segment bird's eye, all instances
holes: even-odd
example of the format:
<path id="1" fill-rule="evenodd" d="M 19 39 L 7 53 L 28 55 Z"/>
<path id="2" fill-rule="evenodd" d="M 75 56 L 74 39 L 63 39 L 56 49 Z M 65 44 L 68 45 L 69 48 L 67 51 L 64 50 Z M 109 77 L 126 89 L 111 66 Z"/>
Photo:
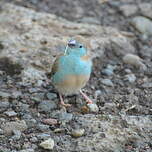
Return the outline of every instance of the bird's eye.
<path id="1" fill-rule="evenodd" d="M 82 48 L 82 45 L 80 45 L 79 48 Z"/>

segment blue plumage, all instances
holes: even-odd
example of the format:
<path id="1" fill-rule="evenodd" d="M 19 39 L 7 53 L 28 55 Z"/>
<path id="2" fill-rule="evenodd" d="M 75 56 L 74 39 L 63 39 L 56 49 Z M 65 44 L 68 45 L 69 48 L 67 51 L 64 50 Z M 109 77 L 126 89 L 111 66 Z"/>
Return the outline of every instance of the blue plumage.
<path id="1" fill-rule="evenodd" d="M 81 88 L 83 88 L 89 79 L 91 72 L 92 63 L 90 58 L 87 52 L 86 48 L 84 48 L 82 44 L 79 43 L 74 40 L 70 40 L 65 50 L 65 51 L 64 55 L 59 56 L 55 61 L 53 66 L 52 69 L 52 81 L 56 89 L 57 90 L 58 90 L 62 106 L 69 106 L 69 104 L 65 104 L 63 100 L 62 95 L 63 94 L 67 95 L 75 93 L 79 91 L 84 97 L 88 103 L 92 103 L 91 99 L 90 99 L 82 92 Z"/>

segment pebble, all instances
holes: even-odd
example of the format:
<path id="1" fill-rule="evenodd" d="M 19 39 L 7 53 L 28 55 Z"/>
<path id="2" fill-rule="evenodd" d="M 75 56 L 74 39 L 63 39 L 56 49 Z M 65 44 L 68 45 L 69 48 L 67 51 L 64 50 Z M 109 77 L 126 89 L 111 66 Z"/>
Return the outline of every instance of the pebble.
<path id="1" fill-rule="evenodd" d="M 37 125 L 37 129 L 43 132 L 49 130 L 49 125 L 39 124 Z"/>
<path id="2" fill-rule="evenodd" d="M 4 132 L 1 128 L 0 130 L 0 135 L 3 135 L 4 133 Z"/>
<path id="3" fill-rule="evenodd" d="M 87 104 L 88 107 L 90 112 L 95 112 L 96 114 L 99 110 L 98 106 L 95 104 Z"/>
<path id="4" fill-rule="evenodd" d="M 54 93 L 47 93 L 46 95 L 49 100 L 51 100 L 57 98 L 57 95 Z"/>
<path id="5" fill-rule="evenodd" d="M 7 111 L 3 113 L 10 117 L 17 116 L 17 113 L 14 111 Z"/>
<path id="6" fill-rule="evenodd" d="M 145 65 L 142 63 L 142 59 L 138 56 L 133 54 L 127 54 L 123 57 L 123 61 L 124 63 L 132 65 L 143 70 L 146 70 L 147 69 Z"/>
<path id="7" fill-rule="evenodd" d="M 8 98 L 12 95 L 11 94 L 6 92 L 0 91 L 0 97 L 4 98 Z"/>
<path id="8" fill-rule="evenodd" d="M 57 119 L 51 118 L 47 118 L 49 119 L 44 119 L 43 122 L 44 123 L 48 125 L 54 125 L 58 124 L 58 123 Z"/>
<path id="9" fill-rule="evenodd" d="M 19 121 L 15 121 L 7 122 L 6 123 L 1 125 L 1 127 L 4 131 L 4 133 L 8 135 L 12 134 L 13 130 L 19 130 L 20 132 L 24 131 L 28 128 L 26 122 L 23 120 Z"/>
<path id="10" fill-rule="evenodd" d="M 113 87 L 113 82 L 109 79 L 102 79 L 101 81 L 104 85 L 108 86 Z"/>
<path id="11" fill-rule="evenodd" d="M 49 137 L 51 136 L 49 134 L 45 133 L 41 133 L 37 135 L 37 138 L 40 140 L 44 139 L 43 140 L 50 138 Z"/>
<path id="12" fill-rule="evenodd" d="M 19 91 L 13 91 L 12 96 L 13 98 L 17 98 L 21 96 L 23 94 Z"/>
<path id="13" fill-rule="evenodd" d="M 14 137 L 13 135 L 12 138 L 14 140 L 19 140 L 21 137 L 21 131 L 19 130 L 13 130 Z"/>
<path id="14" fill-rule="evenodd" d="M 2 112 L 9 108 L 9 104 L 10 106 L 9 102 L 5 101 L 4 103 L 4 101 L 0 101 L 0 112 Z"/>
<path id="15" fill-rule="evenodd" d="M 72 120 L 73 116 L 73 114 L 72 113 L 62 112 L 60 113 L 59 114 L 59 120 L 61 121 L 68 122 Z"/>
<path id="16" fill-rule="evenodd" d="M 133 74 L 129 74 L 125 75 L 125 77 L 130 83 L 134 83 L 136 80 L 136 76 Z"/>
<path id="17" fill-rule="evenodd" d="M 76 137 L 80 137 L 84 135 L 85 131 L 84 129 L 76 129 L 72 131 L 71 134 L 72 136 L 78 138 Z"/>
<path id="18" fill-rule="evenodd" d="M 114 75 L 112 74 L 115 72 L 113 72 L 116 67 L 117 66 L 113 66 L 109 64 L 108 64 L 106 68 L 102 70 L 102 73 L 108 76 Z"/>
<path id="19" fill-rule="evenodd" d="M 38 106 L 39 111 L 42 112 L 46 112 L 47 113 L 52 111 L 52 110 L 57 108 L 57 105 L 53 100 L 49 101 L 45 100 L 47 101 L 44 101 L 40 102 L 40 104 Z"/>
<path id="20" fill-rule="evenodd" d="M 145 88 L 152 88 L 152 83 L 150 82 L 144 82 L 146 83 L 142 84 L 142 87 Z"/>
<path id="21" fill-rule="evenodd" d="M 33 138 L 30 138 L 30 141 L 34 143 L 35 143 L 39 140 L 35 137 L 31 137 Z"/>
<path id="22" fill-rule="evenodd" d="M 149 4 L 149 3 L 143 2 L 145 3 L 139 3 L 139 7 L 142 15 L 152 19 L 152 5 Z"/>
<path id="23" fill-rule="evenodd" d="M 121 12 L 122 10 L 123 15 L 127 17 L 128 17 L 136 13 L 138 9 L 139 8 L 135 5 L 129 4 L 125 5 L 121 5 L 119 9 L 120 9 Z"/>
<path id="24" fill-rule="evenodd" d="M 18 152 L 35 152 L 34 149 L 28 148 L 30 149 L 25 149 Z"/>
<path id="25" fill-rule="evenodd" d="M 40 147 L 41 147 L 48 150 L 52 150 L 54 147 L 54 140 L 51 138 L 48 139 L 40 143 Z"/>
<path id="26" fill-rule="evenodd" d="M 37 123 L 37 121 L 29 114 L 24 114 L 23 118 L 25 121 L 28 127 L 28 128 L 35 127 L 36 127 Z"/>
<path id="27" fill-rule="evenodd" d="M 136 16 L 138 17 L 134 17 L 132 21 L 131 22 L 131 23 L 137 30 L 143 34 L 148 36 L 152 35 L 152 27 L 151 29 L 152 25 L 152 20 L 149 19 L 145 17 L 141 16 Z"/>

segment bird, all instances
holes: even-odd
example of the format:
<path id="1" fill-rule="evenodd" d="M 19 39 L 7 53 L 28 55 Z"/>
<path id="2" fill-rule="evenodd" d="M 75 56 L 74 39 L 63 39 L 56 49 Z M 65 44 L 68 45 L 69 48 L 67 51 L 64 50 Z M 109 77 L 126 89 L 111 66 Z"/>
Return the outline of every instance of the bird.
<path id="1" fill-rule="evenodd" d="M 52 83 L 57 91 L 58 91 L 60 100 L 60 104 L 65 107 L 68 107 L 72 105 L 68 104 L 65 104 L 63 99 L 63 95 L 70 95 L 75 94 L 79 92 L 85 99 L 88 104 L 92 104 L 93 102 L 82 90 L 82 89 L 86 84 L 88 81 L 89 80 L 92 69 L 92 63 L 91 58 L 88 53 L 87 49 L 85 48 L 83 44 L 72 38 L 68 42 L 65 49 L 64 54 L 63 53 L 61 54 L 57 57 L 56 58 L 53 64 L 51 74 L 52 79 Z"/>

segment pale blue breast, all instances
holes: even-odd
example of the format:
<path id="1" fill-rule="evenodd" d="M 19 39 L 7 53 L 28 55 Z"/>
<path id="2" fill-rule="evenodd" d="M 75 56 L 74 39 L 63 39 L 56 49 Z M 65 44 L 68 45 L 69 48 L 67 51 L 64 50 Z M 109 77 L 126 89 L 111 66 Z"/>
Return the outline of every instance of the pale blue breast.
<path id="1" fill-rule="evenodd" d="M 92 64 L 90 60 L 86 61 L 82 60 L 81 57 L 78 57 L 74 55 L 68 55 L 66 56 L 61 56 L 59 60 L 59 66 L 58 70 L 54 75 L 52 78 L 53 83 L 58 83 L 62 82 L 67 75 L 90 75 L 91 71 L 91 68 Z"/>

